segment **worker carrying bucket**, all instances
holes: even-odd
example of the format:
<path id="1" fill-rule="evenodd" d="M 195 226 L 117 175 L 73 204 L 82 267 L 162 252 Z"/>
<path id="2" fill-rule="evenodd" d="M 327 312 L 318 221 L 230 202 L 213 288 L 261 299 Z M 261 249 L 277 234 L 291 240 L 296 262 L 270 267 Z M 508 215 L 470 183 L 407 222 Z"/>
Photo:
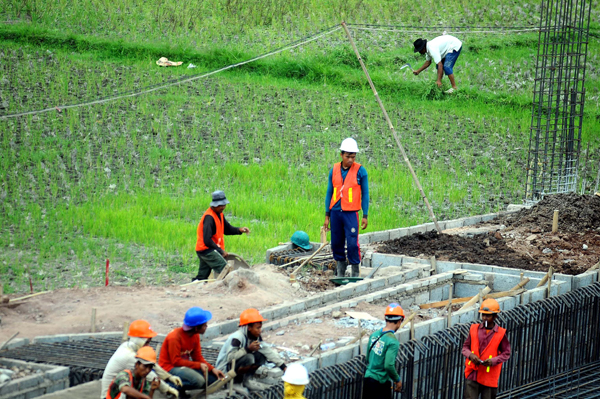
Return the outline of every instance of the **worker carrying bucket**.
<path id="1" fill-rule="evenodd" d="M 465 380 L 464 399 L 471 399 L 485 399 L 496 399 L 498 382 L 500 376 L 502 363 L 506 362 L 510 357 L 511 347 L 506 335 L 506 330 L 496 324 L 496 319 L 500 309 L 498 302 L 494 299 L 489 298 L 482 302 L 479 312 L 481 316 L 481 323 L 471 325 L 469 335 L 463 345 L 462 352 L 466 359 L 465 364 Z"/>
<path id="2" fill-rule="evenodd" d="M 359 151 L 357 143 L 353 138 L 347 138 L 341 142 L 340 151 L 341 162 L 334 164 L 329 174 L 325 203 L 325 215 L 324 230 L 331 230 L 331 247 L 334 258 L 337 262 L 337 277 L 344 277 L 348 262 L 352 268 L 352 277 L 359 277 L 360 273 L 359 267 L 361 259 L 359 240 L 359 212 L 362 208 L 362 215 L 361 229 L 366 229 L 368 225 L 368 215 L 369 199 L 368 178 L 366 169 L 360 164 L 355 161 L 356 155 Z"/>

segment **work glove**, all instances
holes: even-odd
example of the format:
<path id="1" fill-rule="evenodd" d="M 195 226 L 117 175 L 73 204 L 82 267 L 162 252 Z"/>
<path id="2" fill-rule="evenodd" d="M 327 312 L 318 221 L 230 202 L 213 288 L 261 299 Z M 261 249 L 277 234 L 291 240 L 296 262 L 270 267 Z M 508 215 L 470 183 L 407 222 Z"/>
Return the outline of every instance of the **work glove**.
<path id="1" fill-rule="evenodd" d="M 183 384 L 182 385 L 182 381 L 179 377 L 172 375 L 166 379 L 177 386 L 181 387 Z"/>
<path id="2" fill-rule="evenodd" d="M 170 386 L 166 393 L 171 395 L 176 398 L 179 398 L 179 391 L 176 389 Z M 177 378 L 179 381 L 179 378 L 178 377 L 174 377 Z"/>

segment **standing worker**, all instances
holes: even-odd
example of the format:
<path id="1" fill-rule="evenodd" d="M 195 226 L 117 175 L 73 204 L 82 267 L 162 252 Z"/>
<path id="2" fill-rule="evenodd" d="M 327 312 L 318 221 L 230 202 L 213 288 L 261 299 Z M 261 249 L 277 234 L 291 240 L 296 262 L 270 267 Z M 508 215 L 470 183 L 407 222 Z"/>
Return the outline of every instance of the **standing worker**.
<path id="1" fill-rule="evenodd" d="M 471 325 L 469 335 L 463 345 L 462 352 L 466 359 L 464 399 L 471 399 L 485 399 L 496 399 L 498 382 L 500 376 L 502 363 L 506 362 L 510 357 L 511 347 L 506 335 L 506 329 L 498 326 L 495 321 L 500 310 L 498 302 L 491 298 L 483 301 L 479 311 L 483 322 Z"/>
<path id="2" fill-rule="evenodd" d="M 104 371 L 101 382 L 101 399 L 106 398 L 110 385 L 117 375 L 119 373 L 124 370 L 133 370 L 137 361 L 136 354 L 141 348 L 146 347 L 150 344 L 151 339 L 157 335 L 148 322 L 144 320 L 135 320 L 130 324 L 128 332 L 129 339 L 120 345 L 108 362 Z M 177 386 L 182 386 L 181 378 L 172 375 L 164 370 L 159 365 L 154 365 L 153 371 L 147 379 L 153 380 L 156 375 L 161 379 L 159 387 L 160 392 L 164 394 L 171 394 L 177 397 L 179 392 L 164 381 L 168 381 Z"/>
<path id="3" fill-rule="evenodd" d="M 208 385 L 219 379 L 224 379 L 225 375 L 218 369 L 209 364 L 202 355 L 200 336 L 206 332 L 208 322 L 212 317 L 212 313 L 197 307 L 192 307 L 185 314 L 183 326 L 175 329 L 166 336 L 159 356 L 159 365 L 172 374 L 181 378 L 183 385 L 179 389 L 180 398 L 189 398 L 185 390 L 205 389 L 206 385 L 204 374 L 205 369 L 208 373 Z"/>
<path id="4" fill-rule="evenodd" d="M 444 93 L 450 94 L 458 90 L 453 73 L 453 67 L 461 52 L 462 46 L 462 42 L 454 36 L 445 34 L 437 37 L 430 41 L 420 38 L 413 43 L 414 47 L 414 52 L 418 52 L 421 54 L 426 54 L 426 61 L 419 69 L 413 72 L 414 75 L 419 75 L 420 72 L 428 68 L 431 64 L 432 60 L 436 66 L 437 76 L 436 84 L 441 88 L 442 86 L 442 78 L 445 72 L 453 86 Z"/>
<path id="5" fill-rule="evenodd" d="M 158 378 L 154 377 L 151 382 L 148 382 L 148 376 L 155 365 L 156 361 L 156 353 L 151 347 L 145 346 L 138 350 L 135 356 L 136 362 L 132 368 L 123 370 L 117 374 L 111 383 L 106 394 L 105 399 L 119 399 L 123 393 L 128 398 L 151 399 L 153 398 L 155 390 L 158 389 L 160 382 Z"/>
<path id="6" fill-rule="evenodd" d="M 268 362 L 273 363 L 283 371 L 287 370 L 283 360 L 275 350 L 263 342 L 262 335 L 262 327 L 264 319 L 257 309 L 249 308 L 242 312 L 240 316 L 239 329 L 229 336 L 221 348 L 217 360 L 216 367 L 224 371 L 228 371 L 231 369 L 232 361 L 236 360 L 235 367 L 236 376 L 234 382 L 238 383 L 243 383 L 244 387 L 252 391 L 264 390 L 270 386 L 259 381 L 253 377 L 257 370 Z"/>
<path id="7" fill-rule="evenodd" d="M 347 138 L 340 143 L 341 162 L 334 164 L 329 174 L 325 205 L 325 215 L 324 229 L 329 230 L 331 225 L 331 247 L 334 258 L 337 262 L 337 276 L 343 278 L 349 261 L 352 268 L 352 277 L 359 277 L 360 271 L 359 266 L 361 259 L 360 249 L 358 237 L 359 233 L 359 212 L 362 208 L 363 213 L 361 226 L 364 231 L 368 225 L 369 192 L 367 171 L 363 166 L 355 161 L 356 155 L 359 151 L 356 141 L 352 138 Z M 347 257 L 345 247 L 347 247 Z"/>
<path id="8" fill-rule="evenodd" d="M 216 191 L 212 193 L 212 201 L 209 208 L 204 213 L 197 227 L 197 240 L 195 249 L 199 260 L 199 268 L 197 276 L 191 280 L 206 280 L 209 276 L 212 269 L 217 276 L 227 264 L 225 258 L 228 254 L 225 250 L 224 239 L 224 235 L 239 235 L 243 233 L 249 234 L 250 230 L 246 227 L 232 227 L 224 217 L 223 212 L 229 203 L 223 191 Z"/>
<path id="9" fill-rule="evenodd" d="M 399 343 L 394 333 L 400 328 L 401 324 L 405 317 L 403 310 L 400 305 L 396 303 L 392 303 L 386 308 L 385 315 L 386 326 L 380 330 L 373 332 L 370 336 L 368 343 L 369 347 L 366 353 L 366 357 L 368 364 L 365 375 L 363 391 L 363 399 L 377 398 L 382 399 L 392 397 L 392 389 L 396 392 L 400 392 L 402 388 L 400 377 L 396 369 L 395 361 L 399 348 Z"/>

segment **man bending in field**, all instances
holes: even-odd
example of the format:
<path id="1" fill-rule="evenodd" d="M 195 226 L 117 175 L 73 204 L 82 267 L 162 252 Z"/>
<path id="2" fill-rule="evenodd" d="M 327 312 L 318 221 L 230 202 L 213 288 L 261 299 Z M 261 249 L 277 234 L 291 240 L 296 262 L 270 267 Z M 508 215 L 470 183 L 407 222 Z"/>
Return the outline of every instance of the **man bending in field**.
<path id="1" fill-rule="evenodd" d="M 448 77 L 452 87 L 444 93 L 450 94 L 457 90 L 453 72 L 453 67 L 461 52 L 462 46 L 462 42 L 458 39 L 450 35 L 443 35 L 435 38 L 430 41 L 420 38 L 414 42 L 414 52 L 418 52 L 426 55 L 426 61 L 419 69 L 413 72 L 414 75 L 419 75 L 420 72 L 428 68 L 431 65 L 432 59 L 437 67 L 437 78 L 436 83 L 441 89 L 442 85 L 442 79 L 444 72 Z"/>

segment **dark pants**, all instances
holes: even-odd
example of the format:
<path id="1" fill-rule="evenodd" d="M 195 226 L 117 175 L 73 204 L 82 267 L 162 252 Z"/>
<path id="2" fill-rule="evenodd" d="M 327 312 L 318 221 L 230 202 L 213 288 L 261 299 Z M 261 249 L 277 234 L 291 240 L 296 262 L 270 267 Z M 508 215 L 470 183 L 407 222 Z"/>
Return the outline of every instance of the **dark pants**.
<path id="1" fill-rule="evenodd" d="M 363 386 L 363 399 L 387 399 L 392 398 L 392 389 L 391 380 L 383 384 L 376 380 L 368 377 L 364 379 Z"/>
<path id="2" fill-rule="evenodd" d="M 199 270 L 197 276 L 192 279 L 195 280 L 204 280 L 208 278 L 212 270 L 214 270 L 216 278 L 227 264 L 224 258 L 216 250 L 212 250 L 204 253 L 196 252 L 199 259 Z"/>
<path id="3" fill-rule="evenodd" d="M 186 390 L 206 389 L 206 383 L 203 372 L 201 370 L 197 370 L 186 367 L 175 367 L 170 370 L 171 374 L 181 378 L 183 386 L 179 387 L 169 382 L 169 384 L 180 391 L 180 393 Z M 212 372 L 208 372 L 208 385 L 210 385 L 218 379 Z"/>
<path id="4" fill-rule="evenodd" d="M 497 388 L 488 387 L 480 384 L 478 382 L 470 380 L 466 380 L 465 383 L 464 395 L 464 399 L 479 399 L 481 394 L 481 399 L 495 399 L 497 394 Z"/>
<path id="5" fill-rule="evenodd" d="M 357 265 L 361 262 L 360 248 L 358 240 L 359 232 L 359 212 L 332 210 L 330 213 L 331 242 L 331 247 L 335 261 L 346 261 L 346 252 L 345 247 L 347 247 L 347 259 L 350 265 Z"/>
<path id="6" fill-rule="evenodd" d="M 251 366 L 251 368 L 247 371 L 242 374 L 238 374 L 234 379 L 234 382 L 239 383 L 243 381 L 244 375 L 253 375 L 259 367 L 265 364 L 267 359 L 262 353 L 258 352 L 252 352 L 254 353 L 249 353 L 240 358 L 236 360 L 235 370 L 236 374 L 241 367 L 246 367 Z M 228 371 L 231 367 L 231 364 L 228 364 Z"/>

